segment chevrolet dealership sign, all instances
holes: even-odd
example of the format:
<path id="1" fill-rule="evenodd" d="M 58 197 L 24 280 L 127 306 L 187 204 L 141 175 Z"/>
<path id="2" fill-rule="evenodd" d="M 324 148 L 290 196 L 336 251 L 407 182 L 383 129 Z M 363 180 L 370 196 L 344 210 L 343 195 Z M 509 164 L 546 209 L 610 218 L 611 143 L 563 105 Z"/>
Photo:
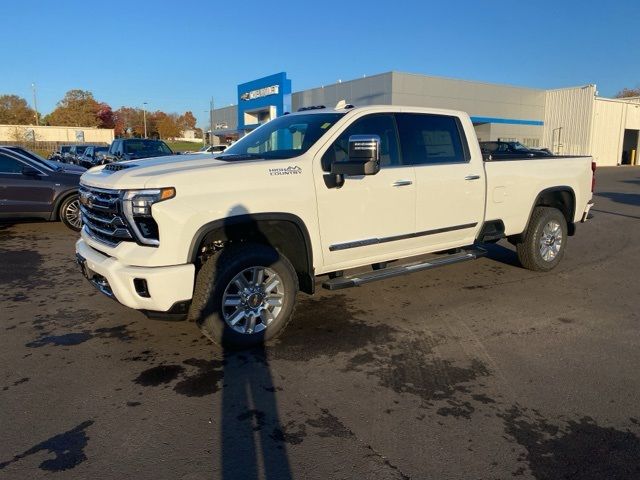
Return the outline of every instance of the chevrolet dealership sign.
<path id="1" fill-rule="evenodd" d="M 240 97 L 241 99 L 246 101 L 264 97 L 271 95 L 277 95 L 279 92 L 279 85 L 273 85 L 271 86 L 262 88 L 243 93 Z"/>

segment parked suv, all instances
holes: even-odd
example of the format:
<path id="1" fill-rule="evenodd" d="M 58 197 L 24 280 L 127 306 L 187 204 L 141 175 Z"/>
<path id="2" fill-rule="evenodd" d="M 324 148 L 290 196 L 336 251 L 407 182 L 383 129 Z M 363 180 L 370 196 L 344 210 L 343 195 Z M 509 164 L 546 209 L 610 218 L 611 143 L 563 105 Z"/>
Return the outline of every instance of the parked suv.
<path id="1" fill-rule="evenodd" d="M 71 148 L 71 145 L 63 145 L 59 147 L 50 155 L 49 159 L 55 161 L 61 162 L 65 162 L 66 156 Z"/>
<path id="2" fill-rule="evenodd" d="M 118 161 L 163 156 L 174 155 L 174 153 L 163 141 L 152 139 L 131 138 L 129 139 L 115 139 L 110 146 L 107 157 L 109 161 Z"/>
<path id="3" fill-rule="evenodd" d="M 90 168 L 94 166 L 99 165 L 104 163 L 104 155 L 109 151 L 109 147 L 105 146 L 88 146 L 85 150 L 82 156 L 78 157 L 78 164 L 86 168 Z"/>
<path id="4" fill-rule="evenodd" d="M 77 165 L 81 165 L 81 161 L 83 156 L 85 152 L 88 148 L 94 145 L 89 145 L 83 144 L 85 145 L 72 145 L 66 157 L 68 162 L 69 163 Z"/>
<path id="5" fill-rule="evenodd" d="M 40 218 L 51 221 L 60 220 L 68 227 L 76 231 L 80 230 L 82 224 L 80 214 L 78 191 L 80 176 L 85 170 L 77 171 L 69 171 L 54 164 L 48 165 L 46 160 L 37 161 L 21 153 L 15 149 L 0 147 L 0 218 L 7 219 Z"/>

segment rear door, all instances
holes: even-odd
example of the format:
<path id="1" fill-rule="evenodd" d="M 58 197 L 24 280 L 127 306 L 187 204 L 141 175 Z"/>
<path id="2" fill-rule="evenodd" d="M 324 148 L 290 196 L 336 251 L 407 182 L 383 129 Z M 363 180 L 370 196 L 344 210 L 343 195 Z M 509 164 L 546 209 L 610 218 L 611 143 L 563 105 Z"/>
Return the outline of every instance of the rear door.
<path id="1" fill-rule="evenodd" d="M 416 182 L 416 236 L 425 237 L 425 242 L 435 247 L 449 248 L 473 243 L 484 215 L 485 189 L 485 176 L 481 158 L 473 158 L 469 147 L 461 120 L 456 116 L 433 114 L 411 113 L 400 113 L 396 115 L 403 157 L 405 161 L 414 166 Z"/>

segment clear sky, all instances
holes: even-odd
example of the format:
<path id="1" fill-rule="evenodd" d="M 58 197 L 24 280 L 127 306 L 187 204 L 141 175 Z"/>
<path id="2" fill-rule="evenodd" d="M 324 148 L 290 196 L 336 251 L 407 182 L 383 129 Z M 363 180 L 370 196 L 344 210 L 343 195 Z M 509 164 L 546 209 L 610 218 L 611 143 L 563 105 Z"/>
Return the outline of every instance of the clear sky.
<path id="1" fill-rule="evenodd" d="M 597 83 L 600 95 L 611 96 L 624 87 L 640 86 L 640 0 L 597 2 L 568 0 L 538 1 L 507 0 L 443 1 L 296 1 L 235 0 L 219 1 L 145 1 L 3 0 L 0 34 L 0 93 L 18 94 L 32 102 L 31 82 L 37 85 L 39 111 L 49 113 L 67 90 L 78 88 L 92 91 L 97 100 L 109 103 L 115 110 L 123 105 L 136 107 L 147 101 L 149 109 L 176 112 L 192 111 L 205 126 L 211 96 L 217 107 L 236 102 L 236 84 L 286 70 L 295 91 L 392 70 L 542 88 L 551 88 Z"/>

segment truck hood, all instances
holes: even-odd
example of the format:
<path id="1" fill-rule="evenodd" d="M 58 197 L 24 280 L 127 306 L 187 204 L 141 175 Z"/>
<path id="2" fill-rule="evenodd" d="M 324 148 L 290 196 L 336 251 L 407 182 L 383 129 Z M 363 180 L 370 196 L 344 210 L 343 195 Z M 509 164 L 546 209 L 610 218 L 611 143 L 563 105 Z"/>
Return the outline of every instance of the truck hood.
<path id="1" fill-rule="evenodd" d="M 171 186 L 172 180 L 178 175 L 182 176 L 187 175 L 199 176 L 217 168 L 231 167 L 244 162 L 236 161 L 231 162 L 214 159 L 211 154 L 199 154 L 197 155 L 175 155 L 116 162 L 102 166 L 92 168 L 84 173 L 81 178 L 81 183 L 98 188 L 113 189 L 129 189 L 152 188 Z"/>

